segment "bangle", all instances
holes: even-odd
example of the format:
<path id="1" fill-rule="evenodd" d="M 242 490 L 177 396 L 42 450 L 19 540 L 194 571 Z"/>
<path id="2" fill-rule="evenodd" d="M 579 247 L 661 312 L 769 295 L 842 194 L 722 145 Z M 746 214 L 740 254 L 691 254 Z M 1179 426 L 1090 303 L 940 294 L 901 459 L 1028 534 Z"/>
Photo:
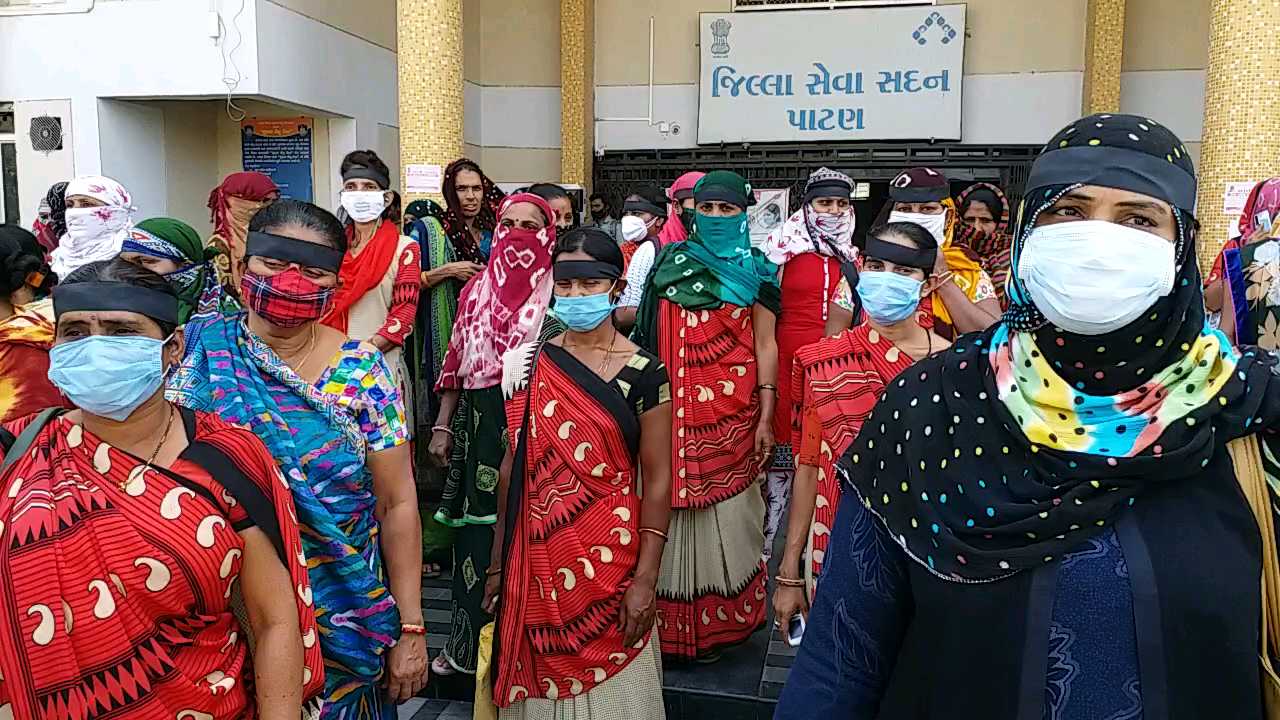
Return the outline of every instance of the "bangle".
<path id="1" fill-rule="evenodd" d="M 778 585 L 784 587 L 802 588 L 806 586 L 806 581 L 802 579 L 786 578 L 776 575 L 775 580 Z"/>
<path id="2" fill-rule="evenodd" d="M 491 577 L 501 575 L 503 571 L 503 567 L 499 567 L 495 568 L 491 568 L 486 571 L 486 577 Z"/>
<path id="3" fill-rule="evenodd" d="M 638 529 L 640 533 L 647 533 L 661 538 L 665 542 L 669 540 L 667 533 L 654 528 L 642 527 Z"/>
<path id="4" fill-rule="evenodd" d="M 401 625 L 401 631 L 403 634 L 416 635 L 424 635 L 427 633 L 425 626 L 421 625 L 405 623 Z"/>
<path id="5" fill-rule="evenodd" d="M 761 384 L 757 386 L 757 391 L 766 390 L 771 390 L 776 394 L 778 390 L 776 385 L 772 384 Z"/>
<path id="6" fill-rule="evenodd" d="M 439 432 L 443 432 L 447 433 L 450 437 L 454 437 L 455 435 L 454 431 L 450 427 L 443 425 L 436 425 L 432 427 L 432 433 Z"/>

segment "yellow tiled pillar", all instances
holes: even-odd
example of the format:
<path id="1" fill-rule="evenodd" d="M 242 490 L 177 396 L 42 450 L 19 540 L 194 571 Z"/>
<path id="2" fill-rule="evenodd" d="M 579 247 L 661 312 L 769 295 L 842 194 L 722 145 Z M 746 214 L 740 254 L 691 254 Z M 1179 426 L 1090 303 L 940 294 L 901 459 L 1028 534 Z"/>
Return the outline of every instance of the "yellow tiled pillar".
<path id="1" fill-rule="evenodd" d="M 1199 179 L 1198 216 L 1203 228 L 1198 248 L 1202 268 L 1208 267 L 1227 238 L 1228 220 L 1223 211 L 1223 195 L 1229 182 L 1258 181 L 1280 173 L 1280 105 L 1275 102 L 1277 79 L 1280 75 L 1280 56 L 1268 50 L 1274 42 L 1276 27 L 1280 26 L 1280 0 L 1213 0 L 1211 8 L 1209 61 L 1206 76 L 1206 100 Z"/>
<path id="2" fill-rule="evenodd" d="M 1125 0 L 1088 0 L 1086 25 L 1085 66 L 1082 101 L 1083 114 L 1118 112 L 1120 108 L 1120 76 L 1122 64 L 1125 26 Z"/>
<path id="3" fill-rule="evenodd" d="M 561 182 L 590 187 L 594 152 L 594 0 L 561 0 Z"/>
<path id="4" fill-rule="evenodd" d="M 446 165 L 463 154 L 463 45 L 462 0 L 397 0 L 398 37 L 398 80 L 401 170 L 412 164 Z M 405 203 L 422 196 L 405 194 Z"/>

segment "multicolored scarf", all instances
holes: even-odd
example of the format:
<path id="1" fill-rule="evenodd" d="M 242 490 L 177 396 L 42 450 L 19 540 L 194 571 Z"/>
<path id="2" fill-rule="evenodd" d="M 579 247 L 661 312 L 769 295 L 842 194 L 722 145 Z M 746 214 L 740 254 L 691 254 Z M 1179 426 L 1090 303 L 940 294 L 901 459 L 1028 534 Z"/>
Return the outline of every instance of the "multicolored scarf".
<path id="1" fill-rule="evenodd" d="M 459 307 L 448 347 L 436 386 L 436 390 L 459 389 L 481 389 L 496 386 L 501 379 L 503 355 L 509 350 L 536 337 L 550 303 L 552 287 L 551 256 L 556 237 L 553 211 L 544 199 L 528 192 L 506 197 L 499 211 L 499 218 L 515 205 L 526 202 L 536 206 L 546 220 L 547 226 L 537 231 L 499 225 L 497 229 L 489 265 L 465 285 L 458 302 Z"/>
<path id="2" fill-rule="evenodd" d="M 1171 204 L 1175 218 L 1178 273 L 1174 290 L 1131 325 L 1106 335 L 1080 336 L 1049 325 L 1015 276 L 1009 287 L 1011 304 L 1002 323 L 980 335 L 968 336 L 947 352 L 922 361 L 892 384 L 841 465 L 862 502 L 879 516 L 910 557 L 947 581 L 991 581 L 1052 562 L 1114 523 L 1118 515 L 1148 492 L 1201 473 L 1226 442 L 1249 432 L 1274 375 L 1254 351 L 1241 354 L 1206 324 L 1188 201 L 1194 199 L 1194 172 L 1181 141 L 1149 118 L 1104 114 L 1083 119 L 1056 135 L 1034 166 L 1031 179 L 1081 177 L 1079 184 L 1035 184 L 1025 197 L 1013 263 L 1042 215 L 1066 193 L 1086 184 L 1139 192 Z M 1131 171 L 1139 165 L 1152 169 L 1150 173 Z"/>
<path id="3" fill-rule="evenodd" d="M 179 320 L 184 323 L 193 315 L 217 310 L 221 296 L 221 290 L 213 262 L 220 252 L 215 248 L 205 246 L 194 229 L 182 221 L 170 218 L 153 218 L 141 222 L 131 231 L 122 248 L 122 252 L 130 252 L 170 260 L 179 266 L 178 270 L 165 276 L 179 293 Z"/>

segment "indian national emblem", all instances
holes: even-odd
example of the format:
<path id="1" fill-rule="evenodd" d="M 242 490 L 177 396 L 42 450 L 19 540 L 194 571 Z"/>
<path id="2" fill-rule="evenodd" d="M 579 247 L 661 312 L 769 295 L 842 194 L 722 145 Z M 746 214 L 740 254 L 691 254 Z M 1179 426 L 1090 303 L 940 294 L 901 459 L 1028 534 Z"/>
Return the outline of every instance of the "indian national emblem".
<path id="1" fill-rule="evenodd" d="M 713 38 L 713 43 L 711 47 L 711 52 L 714 57 L 724 57 L 728 55 L 731 49 L 728 40 L 729 33 L 732 26 L 731 22 L 724 18 L 720 18 L 713 22 L 710 27 Z"/>

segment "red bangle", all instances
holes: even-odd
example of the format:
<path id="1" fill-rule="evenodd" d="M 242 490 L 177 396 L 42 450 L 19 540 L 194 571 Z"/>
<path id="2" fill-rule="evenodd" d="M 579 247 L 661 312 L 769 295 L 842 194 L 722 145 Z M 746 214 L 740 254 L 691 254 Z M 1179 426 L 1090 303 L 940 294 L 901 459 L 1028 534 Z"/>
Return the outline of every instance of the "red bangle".
<path id="1" fill-rule="evenodd" d="M 425 635 L 427 631 L 424 625 L 408 624 L 402 624 L 401 628 L 402 634 L 419 635 Z"/>

